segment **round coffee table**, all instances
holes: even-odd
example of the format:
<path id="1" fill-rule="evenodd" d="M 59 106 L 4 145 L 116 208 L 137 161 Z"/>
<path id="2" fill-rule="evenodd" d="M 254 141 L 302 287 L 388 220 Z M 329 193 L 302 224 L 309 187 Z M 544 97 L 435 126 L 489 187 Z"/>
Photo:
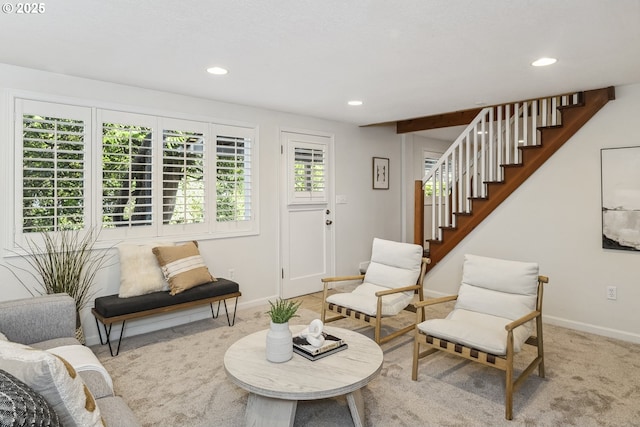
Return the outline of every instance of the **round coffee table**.
<path id="1" fill-rule="evenodd" d="M 292 426 L 295 418 L 297 402 L 301 400 L 313 400 L 345 395 L 355 426 L 364 426 L 364 401 L 360 390 L 378 375 L 382 367 L 383 355 L 381 348 L 372 340 L 359 333 L 340 328 L 325 326 L 326 332 L 344 339 L 348 345 L 347 349 L 317 360 L 311 361 L 295 353 L 292 359 L 283 363 L 274 363 L 267 361 L 265 348 L 267 329 L 249 335 L 239 340 L 229 347 L 224 356 L 224 366 L 230 381 L 250 392 L 246 410 L 246 425 L 257 426 Z M 294 334 L 303 330 L 306 325 L 297 325 L 290 328 Z"/>

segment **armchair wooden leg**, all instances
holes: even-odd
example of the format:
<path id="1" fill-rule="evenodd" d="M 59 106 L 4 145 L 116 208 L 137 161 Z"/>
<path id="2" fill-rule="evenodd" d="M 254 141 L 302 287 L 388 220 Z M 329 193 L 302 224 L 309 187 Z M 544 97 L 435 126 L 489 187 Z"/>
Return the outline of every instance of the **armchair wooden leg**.
<path id="1" fill-rule="evenodd" d="M 505 382 L 505 417 L 508 421 L 512 419 L 513 393 L 514 386 L 513 379 L 514 348 L 513 337 L 513 331 L 509 331 L 507 337 L 507 352 L 506 359 Z"/>
<path id="2" fill-rule="evenodd" d="M 413 357 L 412 370 L 412 380 L 415 381 L 417 380 L 417 376 L 419 356 L 420 349 L 419 334 L 416 327 L 416 329 L 414 339 Z"/>
<path id="3" fill-rule="evenodd" d="M 542 320 L 541 316 L 536 317 L 537 340 L 537 344 L 538 356 L 541 360 L 538 366 L 538 373 L 539 377 L 544 378 L 545 376 L 544 358 L 543 343 L 543 331 Z"/>
<path id="4" fill-rule="evenodd" d="M 327 283 L 324 283 L 323 290 L 323 296 L 321 312 L 321 320 L 324 325 L 326 318 L 326 306 L 327 302 L 326 301 L 328 294 L 328 287 Z"/>

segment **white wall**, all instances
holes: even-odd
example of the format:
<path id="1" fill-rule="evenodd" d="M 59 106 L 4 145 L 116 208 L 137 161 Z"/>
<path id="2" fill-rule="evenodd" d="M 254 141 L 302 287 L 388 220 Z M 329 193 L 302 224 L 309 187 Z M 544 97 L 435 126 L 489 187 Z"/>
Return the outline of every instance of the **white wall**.
<path id="1" fill-rule="evenodd" d="M 640 140 L 636 126 L 640 109 L 640 84 L 616 87 L 616 100 L 610 102 L 594 117 L 485 221 L 427 275 L 426 290 L 433 295 L 455 293 L 460 281 L 463 254 L 468 253 L 518 260 L 540 262 L 540 274 L 549 276 L 551 282 L 545 287 L 544 314 L 546 322 L 640 343 L 640 252 L 632 252 L 601 249 L 601 198 L 600 149 L 605 148 L 640 145 Z M 607 285 L 617 286 L 618 300 L 606 300 Z"/>
<path id="2" fill-rule="evenodd" d="M 213 274 L 224 277 L 232 267 L 235 271 L 235 278 L 240 284 L 243 295 L 239 304 L 242 308 L 263 303 L 279 294 L 279 164 L 280 148 L 279 133 L 281 128 L 293 128 L 335 134 L 336 194 L 347 196 L 347 203 L 336 205 L 334 224 L 336 229 L 336 275 L 357 273 L 359 262 L 369 259 L 371 243 L 374 236 L 401 240 L 401 143 L 393 128 L 372 127 L 362 128 L 354 125 L 154 91 L 0 64 L 0 156 L 0 176 L 5 184 L 13 181 L 13 160 L 9 154 L 14 140 L 9 130 L 11 122 L 8 93 L 27 92 L 113 105 L 165 115 L 176 114 L 190 114 L 215 120 L 255 124 L 259 126 L 259 192 L 260 234 L 256 236 L 200 241 L 200 248 Z M 209 309 L 204 308 L 139 320 L 127 325 L 127 334 L 131 335 L 209 316 Z M 390 191 L 372 190 L 372 156 L 390 158 Z M 117 293 L 119 284 L 119 269 L 117 264 L 100 273 L 95 287 L 97 296 Z M 0 301 L 31 296 L 6 269 L 0 269 L 0 277 L 3 283 Z M 11 191 L 2 191 L 5 203 L 0 221 L 3 242 L 13 234 L 11 214 L 13 210 Z M 88 343 L 97 343 L 97 332 L 93 318 L 87 308 L 82 316 Z M 16 258 L 3 258 L 2 263 L 16 262 Z"/>

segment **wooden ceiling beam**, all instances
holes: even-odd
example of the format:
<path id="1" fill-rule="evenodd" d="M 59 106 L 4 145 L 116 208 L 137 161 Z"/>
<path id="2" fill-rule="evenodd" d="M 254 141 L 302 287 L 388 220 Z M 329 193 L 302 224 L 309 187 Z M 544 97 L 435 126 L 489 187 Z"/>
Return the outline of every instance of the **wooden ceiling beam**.
<path id="1" fill-rule="evenodd" d="M 463 125 L 469 124 L 478 114 L 483 109 L 481 108 L 472 109 L 459 111 L 435 115 L 416 118 L 412 119 L 397 121 L 396 124 L 396 133 L 399 134 L 447 127 Z"/>

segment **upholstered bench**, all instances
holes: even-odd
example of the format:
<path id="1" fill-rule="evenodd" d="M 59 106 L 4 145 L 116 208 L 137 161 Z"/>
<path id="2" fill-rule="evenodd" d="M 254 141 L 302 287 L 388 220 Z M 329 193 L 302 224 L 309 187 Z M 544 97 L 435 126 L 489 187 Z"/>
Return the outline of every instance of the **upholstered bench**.
<path id="1" fill-rule="evenodd" d="M 209 303 L 214 320 L 218 317 L 221 302 L 223 303 L 229 327 L 234 325 L 238 298 L 241 294 L 238 283 L 219 277 L 216 281 L 197 286 L 174 295 L 170 295 L 169 291 L 158 291 L 142 295 L 125 298 L 121 298 L 116 294 L 96 298 L 92 312 L 95 318 L 101 345 L 108 344 L 112 356 L 118 355 L 122 338 L 127 320 L 139 318 L 191 308 Z M 118 344 L 115 355 L 111 343 L 111 328 L 113 324 L 122 322 L 122 328 L 118 340 Z M 229 317 L 226 300 L 235 297 L 235 304 L 232 318 Z M 103 340 L 98 321 L 102 323 L 106 338 Z M 217 309 L 213 307 L 213 302 L 218 302 Z"/>

